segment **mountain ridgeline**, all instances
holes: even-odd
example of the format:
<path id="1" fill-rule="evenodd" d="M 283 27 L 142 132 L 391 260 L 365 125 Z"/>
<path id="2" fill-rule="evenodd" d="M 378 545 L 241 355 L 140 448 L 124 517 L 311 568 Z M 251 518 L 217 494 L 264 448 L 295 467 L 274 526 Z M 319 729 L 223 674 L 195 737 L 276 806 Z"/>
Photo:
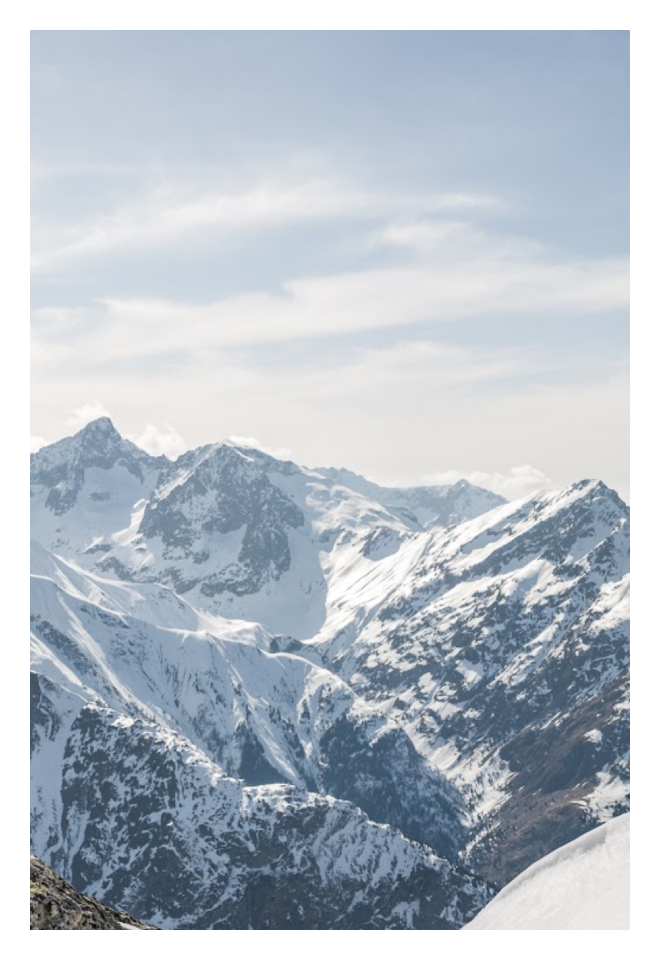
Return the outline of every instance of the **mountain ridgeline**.
<path id="1" fill-rule="evenodd" d="M 502 886 L 539 858 L 629 808 L 629 510 L 613 490 L 593 479 L 512 503 L 463 481 L 448 487 L 384 488 L 341 468 L 308 469 L 235 444 L 211 444 L 172 460 L 149 455 L 121 437 L 108 418 L 103 418 L 31 456 L 32 554 L 31 642 L 32 646 L 31 819 L 33 852 L 79 890 L 157 927 L 181 929 L 456 929 L 469 921 Z"/>

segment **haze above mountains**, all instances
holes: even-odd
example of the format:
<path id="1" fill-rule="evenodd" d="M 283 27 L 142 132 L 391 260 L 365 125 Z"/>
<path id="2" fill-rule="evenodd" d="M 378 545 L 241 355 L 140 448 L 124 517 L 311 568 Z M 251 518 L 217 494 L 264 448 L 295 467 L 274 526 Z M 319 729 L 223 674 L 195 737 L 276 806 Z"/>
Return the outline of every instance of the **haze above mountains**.
<path id="1" fill-rule="evenodd" d="M 31 456 L 32 536 L 32 840 L 35 853 L 80 889 L 145 921 L 172 928 L 457 928 L 468 922 L 501 887 L 536 860 L 629 808 L 629 509 L 614 491 L 594 479 L 513 502 L 463 481 L 446 487 L 384 488 L 339 468 L 308 469 L 237 444 L 211 444 L 171 460 L 151 456 L 118 434 L 108 417 Z"/>

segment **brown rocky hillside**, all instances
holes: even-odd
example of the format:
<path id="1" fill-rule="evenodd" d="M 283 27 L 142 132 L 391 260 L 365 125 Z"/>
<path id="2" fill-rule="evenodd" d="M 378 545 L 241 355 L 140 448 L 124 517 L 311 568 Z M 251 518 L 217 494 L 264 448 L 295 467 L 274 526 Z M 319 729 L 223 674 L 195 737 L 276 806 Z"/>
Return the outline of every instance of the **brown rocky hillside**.
<path id="1" fill-rule="evenodd" d="M 36 857 L 31 855 L 30 860 L 30 928 L 34 930 L 123 930 L 127 929 L 152 930 L 157 928 L 144 924 L 127 914 L 115 910 L 79 892 Z"/>

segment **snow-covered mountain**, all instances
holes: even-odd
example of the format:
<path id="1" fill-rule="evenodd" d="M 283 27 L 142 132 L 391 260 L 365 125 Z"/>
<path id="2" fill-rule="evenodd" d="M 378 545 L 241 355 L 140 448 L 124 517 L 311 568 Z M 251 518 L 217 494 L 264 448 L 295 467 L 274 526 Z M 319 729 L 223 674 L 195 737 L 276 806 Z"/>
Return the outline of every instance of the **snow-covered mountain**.
<path id="1" fill-rule="evenodd" d="M 409 509 L 391 508 L 331 476 L 270 457 L 261 451 L 224 444 L 209 445 L 182 455 L 174 462 L 151 457 L 120 437 L 108 418 L 100 418 L 72 437 L 44 448 L 31 456 L 32 536 L 52 550 L 92 570 L 124 580 L 164 583 L 195 603 L 221 615 L 259 621 L 272 632 L 303 639 L 313 637 L 325 621 L 329 580 L 333 580 L 333 563 L 343 552 L 336 549 L 349 542 L 371 561 L 396 552 L 401 543 L 424 525 Z M 438 488 L 436 507 L 445 504 L 453 523 L 471 517 L 501 501 L 496 496 L 462 482 L 451 488 Z M 433 488 L 422 488 L 430 502 Z M 404 501 L 408 491 L 399 491 Z"/>
<path id="2" fill-rule="evenodd" d="M 165 928 L 237 929 L 256 928 L 456 928 L 472 916 L 493 892 L 481 881 L 386 825 L 374 823 L 354 804 L 281 783 L 250 787 L 244 781 L 229 777 L 193 744 L 164 725 L 123 715 L 96 702 L 81 703 L 72 692 L 40 675 L 33 688 L 33 709 L 36 717 L 35 782 L 44 766 L 59 756 L 60 791 L 47 797 L 35 789 L 33 842 L 48 862 L 80 889 L 119 909 L 130 903 L 132 911 Z"/>
<path id="3" fill-rule="evenodd" d="M 475 486 L 463 479 L 451 485 L 437 486 L 425 486 L 402 488 L 384 487 L 346 469 L 328 468 L 318 468 L 317 472 L 329 479 L 361 494 L 385 507 L 416 529 L 451 526 L 473 518 L 493 508 L 506 502 L 505 498 L 492 492 Z"/>
<path id="4" fill-rule="evenodd" d="M 149 456 L 127 442 L 106 418 L 32 456 L 33 841 L 35 852 L 81 889 L 160 926 L 461 927 L 493 893 L 466 868 L 500 885 L 552 850 L 628 807 L 628 509 L 615 493 L 594 480 L 510 504 L 463 481 L 450 488 L 384 489 L 345 470 L 309 469 L 230 443 L 192 450 L 173 462 Z"/>
<path id="5" fill-rule="evenodd" d="M 602 483 L 585 480 L 557 494 L 543 495 L 503 506 L 456 527 L 419 536 L 401 547 L 400 575 L 394 583 L 385 568 L 373 575 L 368 589 L 375 602 L 367 611 L 334 612 L 312 644 L 322 662 L 407 731 L 418 750 L 459 788 L 470 810 L 474 832 L 465 854 L 475 869 L 501 884 L 544 853 L 580 834 L 586 826 L 627 808 L 629 749 L 629 523 L 627 506 Z M 360 601 L 360 582 L 355 583 L 353 594 Z"/>
<path id="6" fill-rule="evenodd" d="M 77 887 L 105 902 L 144 916 L 163 927 L 211 928 L 339 926 L 456 928 L 488 900 L 490 889 L 436 852 L 455 854 L 464 831 L 459 819 L 460 797 L 414 750 L 404 732 L 358 698 L 334 675 L 294 655 L 268 652 L 268 637 L 259 626 L 210 618 L 178 603 L 169 590 L 148 599 L 147 615 L 172 610 L 187 626 L 161 628 L 128 612 L 146 608 L 124 585 L 106 582 L 49 555 L 36 544 L 32 588 L 33 672 L 32 681 L 32 842 L 43 858 Z M 434 849 L 409 840 L 414 835 L 430 837 Z"/>
<path id="7" fill-rule="evenodd" d="M 88 703 L 100 702 L 120 714 L 152 721 L 185 736 L 229 776 L 242 778 L 248 785 L 284 782 L 354 801 L 374 819 L 392 824 L 410 836 L 430 842 L 437 851 L 455 856 L 464 836 L 460 795 L 414 748 L 406 733 L 329 671 L 295 654 L 272 652 L 272 638 L 258 625 L 211 617 L 182 604 L 172 609 L 175 595 L 161 588 L 163 597 L 152 597 L 146 613 L 153 622 L 159 610 L 170 626 L 165 628 L 141 618 L 144 604 L 132 605 L 124 586 L 106 582 L 48 554 L 36 543 L 34 566 L 44 572 L 32 576 L 32 612 L 33 664 L 40 674 L 71 690 Z M 57 828 L 49 823 L 46 833 Z"/>
<path id="8" fill-rule="evenodd" d="M 495 929 L 506 930 L 535 929 L 593 929 L 606 930 L 630 928 L 630 814 L 624 814 L 592 830 L 548 855 L 528 868 L 504 888 L 464 929 L 475 930 Z"/>
<path id="9" fill-rule="evenodd" d="M 149 494 L 161 472 L 170 463 L 166 458 L 150 456 L 132 443 L 122 438 L 106 416 L 89 424 L 76 435 L 49 445 L 31 456 L 30 474 L 31 486 L 31 520 L 38 523 L 40 538 L 50 547 L 78 553 L 102 543 L 106 532 L 122 527 L 135 502 Z"/>

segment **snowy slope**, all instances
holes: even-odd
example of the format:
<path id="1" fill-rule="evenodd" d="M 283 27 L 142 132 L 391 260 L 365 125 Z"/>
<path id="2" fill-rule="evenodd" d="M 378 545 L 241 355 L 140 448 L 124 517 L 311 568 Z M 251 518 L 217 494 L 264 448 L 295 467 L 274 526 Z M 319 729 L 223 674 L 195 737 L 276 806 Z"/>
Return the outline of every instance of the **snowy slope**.
<path id="1" fill-rule="evenodd" d="M 91 703 L 100 700 L 118 712 L 156 722 L 185 736 L 228 774 L 252 783 L 286 782 L 356 801 L 373 817 L 396 825 L 410 836 L 430 842 L 438 852 L 456 853 L 462 834 L 460 797 L 416 751 L 405 732 L 372 706 L 354 695 L 349 686 L 325 669 L 293 654 L 270 652 L 269 636 L 257 625 L 208 617 L 204 629 L 162 627 L 142 620 L 109 602 L 110 592 L 120 593 L 118 585 L 87 576 L 61 560 L 50 564 L 57 580 L 39 573 L 31 577 L 32 668 Z M 42 547 L 34 551 L 41 571 L 48 567 Z M 32 765 L 33 778 L 40 780 L 37 760 Z M 98 595 L 95 603 L 88 598 L 94 590 Z"/>
<path id="2" fill-rule="evenodd" d="M 354 804 L 283 783 L 250 787 L 242 780 L 230 777 L 201 750 L 161 722 L 151 722 L 109 709 L 98 697 L 85 703 L 61 684 L 35 673 L 33 677 L 32 784 L 33 789 L 32 838 L 43 859 L 80 889 L 106 903 L 148 919 L 161 927 L 179 929 L 328 929 L 457 929 L 487 902 L 493 891 L 484 883 L 386 825 L 374 823 Z"/>
<path id="3" fill-rule="evenodd" d="M 405 727 L 419 751 L 458 786 L 471 810 L 475 836 L 465 852 L 476 869 L 501 884 L 538 857 L 582 832 L 587 825 L 626 809 L 628 784 L 629 586 L 629 510 L 616 494 L 600 483 L 586 480 L 563 491 L 508 504 L 452 529 L 421 534 L 403 548 L 394 578 L 382 566 L 369 583 L 369 591 L 380 600 L 364 618 L 359 610 L 344 615 L 340 603 L 312 645 L 323 661 L 364 697 Z M 347 595 L 360 596 L 359 587 L 350 585 Z"/>
<path id="4" fill-rule="evenodd" d="M 571 929 L 596 929 L 605 930 L 630 928 L 630 814 L 624 814 L 598 827 L 533 864 L 503 889 L 464 929 L 472 930 Z"/>

